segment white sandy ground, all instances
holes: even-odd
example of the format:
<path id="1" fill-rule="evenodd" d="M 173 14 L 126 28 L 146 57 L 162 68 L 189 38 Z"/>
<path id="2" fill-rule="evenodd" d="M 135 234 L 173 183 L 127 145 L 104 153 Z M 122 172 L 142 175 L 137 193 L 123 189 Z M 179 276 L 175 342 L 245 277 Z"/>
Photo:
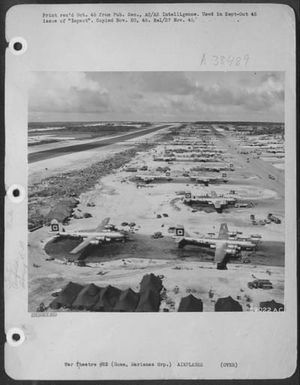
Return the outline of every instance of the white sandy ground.
<path id="1" fill-rule="evenodd" d="M 281 170 L 284 170 L 285 168 L 285 163 L 273 163 L 273 166 Z"/>
<path id="2" fill-rule="evenodd" d="M 69 140 L 74 140 L 77 138 L 69 136 L 62 137 L 64 136 L 59 136 L 52 134 L 46 134 L 44 135 L 37 135 L 28 137 L 28 144 L 34 143 L 38 143 L 44 140 L 49 140 L 49 139 L 53 140 L 64 141 L 64 143 Z M 39 151 L 43 148 L 42 145 L 36 144 L 35 146 L 39 148 L 38 152 Z M 30 147 L 28 147 L 28 151 L 30 154 L 33 150 L 34 152 L 34 148 Z"/>
<path id="3" fill-rule="evenodd" d="M 134 183 L 119 181 L 125 173 L 104 176 L 101 183 L 93 190 L 81 195 L 79 209 L 83 212 L 89 211 L 94 217 L 80 220 L 72 219 L 67 229 L 74 230 L 80 228 L 94 228 L 107 216 L 111 217 L 111 222 L 119 226 L 124 221 L 135 222 L 141 226 L 140 233 L 151 235 L 156 231 L 162 231 L 166 236 L 168 227 L 178 224 L 183 224 L 188 232 L 198 234 L 204 234 L 214 231 L 218 231 L 220 223 L 227 222 L 230 230 L 238 229 L 248 235 L 258 232 L 262 234 L 264 240 L 284 241 L 284 219 L 279 210 L 279 215 L 283 221 L 280 225 L 272 223 L 262 227 L 252 226 L 250 222 L 250 214 L 256 214 L 257 218 L 262 219 L 266 218 L 270 210 L 268 207 L 234 209 L 234 216 L 230 216 L 226 213 L 211 213 L 201 212 L 191 213 L 191 208 L 183 204 L 176 192 L 184 190 L 184 185 L 175 183 L 165 184 L 155 184 L 151 187 L 137 189 Z M 266 197 L 273 201 L 277 194 L 266 190 L 258 191 L 259 196 Z M 166 213 L 169 217 L 158 220 L 156 215 Z M 218 186 L 214 189 L 217 193 L 224 192 L 224 188 Z M 96 207 L 86 207 L 87 203 L 94 203 Z M 278 213 L 273 210 L 274 215 Z M 163 228 L 159 227 L 164 224 Z"/>
<path id="4" fill-rule="evenodd" d="M 242 168 L 230 173 L 228 177 L 241 181 L 230 185 L 212 185 L 208 188 L 191 184 L 168 183 L 152 184 L 140 189 L 128 179 L 133 174 L 116 169 L 112 174 L 102 178 L 98 185 L 81 195 L 78 209 L 92 214 L 92 218 L 72 219 L 66 230 L 93 229 L 106 217 L 111 217 L 111 222 L 119 226 L 123 221 L 136 223 L 139 227 L 138 233 L 149 236 L 159 230 L 167 237 L 167 227 L 182 223 L 191 235 L 201 235 L 211 232 L 218 232 L 220 223 L 227 222 L 230 230 L 240 230 L 245 235 L 261 233 L 263 240 L 274 241 L 284 241 L 284 207 L 282 197 L 272 189 L 269 181 L 259 178 L 248 170 Z M 284 299 L 284 268 L 276 266 L 259 266 L 229 263 L 227 271 L 217 270 L 213 262 L 201 262 L 175 259 L 171 260 L 155 259 L 155 255 L 150 259 L 131 258 L 124 261 L 117 260 L 100 263 L 92 267 L 79 267 L 70 264 L 66 265 L 56 261 L 45 261 L 47 256 L 43 248 L 49 236 L 47 227 L 29 234 L 29 266 L 30 306 L 32 311 L 42 302 L 48 303 L 52 300 L 51 293 L 61 288 L 69 281 L 87 283 L 93 282 L 101 286 L 109 284 L 122 288 L 137 289 L 143 275 L 151 272 L 165 276 L 163 283 L 167 290 L 168 303 L 163 302 L 161 309 L 177 310 L 179 299 L 191 292 L 204 301 L 204 311 L 213 311 L 214 299 L 230 295 L 242 304 L 244 310 L 248 310 L 247 303 L 257 307 L 260 301 L 273 299 L 283 304 Z M 214 190 L 218 193 L 227 192 L 234 188 L 239 195 L 244 195 L 254 201 L 259 201 L 258 206 L 253 208 L 234 209 L 234 214 L 193 212 L 181 202 L 178 192 L 192 190 L 200 191 Z M 48 167 L 50 175 L 72 169 L 85 167 L 127 147 L 147 139 L 159 141 L 160 133 L 153 133 L 134 140 L 96 150 L 91 150 L 30 164 L 30 180 L 44 178 L 43 167 Z M 161 165 L 179 170 L 188 169 L 190 164 L 183 162 L 172 165 L 153 161 L 154 149 L 146 153 L 139 153 L 130 164 L 146 165 L 155 168 Z M 255 214 L 258 219 L 265 219 L 269 211 L 283 219 L 280 225 L 272 223 L 265 226 L 253 226 L 250 222 L 250 214 Z M 270 279 L 273 284 L 273 290 L 248 289 L 246 284 L 255 278 Z M 169 217 L 157 219 L 155 215 L 167 213 Z M 208 292 L 211 288 L 215 294 L 213 298 L 208 298 Z M 245 294 L 251 296 L 251 302 L 247 302 Z M 94 203 L 96 207 L 88 207 L 87 203 Z M 101 270 L 106 275 L 96 275 Z"/>

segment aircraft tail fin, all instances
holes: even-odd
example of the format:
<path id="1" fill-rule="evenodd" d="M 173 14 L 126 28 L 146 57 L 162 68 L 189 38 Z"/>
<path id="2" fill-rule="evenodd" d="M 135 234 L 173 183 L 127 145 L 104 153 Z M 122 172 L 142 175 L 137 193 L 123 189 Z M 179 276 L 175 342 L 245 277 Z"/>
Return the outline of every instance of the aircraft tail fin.
<path id="1" fill-rule="evenodd" d="M 215 256 L 215 261 L 217 264 L 217 269 L 220 270 L 227 270 L 227 266 L 226 266 L 228 261 L 227 252 L 227 247 L 228 245 L 226 241 L 219 243 L 216 245 Z"/>
<path id="2" fill-rule="evenodd" d="M 50 232 L 53 233 L 58 233 L 64 231 L 62 227 L 61 223 L 60 223 L 55 219 L 53 219 L 50 224 Z"/>
<path id="3" fill-rule="evenodd" d="M 228 228 L 227 223 L 222 223 L 220 226 L 219 235 L 218 239 L 224 239 L 224 240 L 228 239 L 229 235 L 228 232 Z"/>
<path id="4" fill-rule="evenodd" d="M 215 262 L 220 263 L 222 263 L 225 257 L 226 253 L 227 246 L 226 242 L 221 242 L 223 243 L 219 243 L 216 245 L 215 254 L 215 259 L 214 257 Z"/>

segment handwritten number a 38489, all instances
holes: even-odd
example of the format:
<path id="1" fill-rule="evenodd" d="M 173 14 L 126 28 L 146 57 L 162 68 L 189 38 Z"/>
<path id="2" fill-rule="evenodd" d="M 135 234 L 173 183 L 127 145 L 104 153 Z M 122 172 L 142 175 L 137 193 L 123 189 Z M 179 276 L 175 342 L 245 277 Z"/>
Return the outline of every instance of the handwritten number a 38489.
<path id="1" fill-rule="evenodd" d="M 246 66 L 249 62 L 250 58 L 251 57 L 247 54 L 241 56 L 225 55 L 215 55 L 209 56 L 204 53 L 201 57 L 200 64 L 202 66 L 208 65 L 219 66 L 226 66 L 233 67 Z"/>

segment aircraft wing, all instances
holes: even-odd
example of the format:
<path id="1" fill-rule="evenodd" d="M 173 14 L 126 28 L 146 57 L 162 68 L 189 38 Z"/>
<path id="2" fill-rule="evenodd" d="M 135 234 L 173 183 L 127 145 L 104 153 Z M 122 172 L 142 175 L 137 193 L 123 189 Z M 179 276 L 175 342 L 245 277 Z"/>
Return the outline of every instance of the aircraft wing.
<path id="1" fill-rule="evenodd" d="M 220 263 L 222 262 L 226 254 L 227 244 L 227 242 L 220 242 L 216 244 L 215 255 L 215 262 Z"/>
<path id="2" fill-rule="evenodd" d="M 95 236 L 91 237 L 90 237 L 86 239 L 77 246 L 72 250 L 71 249 L 70 254 L 76 254 L 81 251 L 85 249 L 90 243 L 90 242 L 96 238 Z"/>
<path id="3" fill-rule="evenodd" d="M 103 230 L 104 230 L 105 226 L 109 223 L 110 219 L 110 217 L 105 217 L 107 218 L 104 218 L 102 222 L 96 227 L 95 232 L 99 232 Z"/>
<path id="4" fill-rule="evenodd" d="M 215 246 L 216 243 L 215 242 L 212 238 L 212 240 L 207 238 L 200 238 L 184 237 L 185 241 L 191 244 L 207 247 L 209 244 L 210 248 L 211 246 Z"/>

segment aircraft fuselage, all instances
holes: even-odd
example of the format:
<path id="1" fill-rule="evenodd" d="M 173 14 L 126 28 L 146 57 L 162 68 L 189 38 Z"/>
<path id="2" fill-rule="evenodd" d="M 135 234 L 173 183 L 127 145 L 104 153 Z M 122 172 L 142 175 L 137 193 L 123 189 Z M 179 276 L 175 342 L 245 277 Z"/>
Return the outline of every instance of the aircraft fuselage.
<path id="1" fill-rule="evenodd" d="M 88 238 L 92 237 L 95 239 L 101 240 L 105 240 L 112 239 L 112 240 L 123 239 L 125 238 L 125 235 L 120 232 L 113 231 L 115 232 L 108 231 L 94 232 L 77 231 L 73 232 L 61 232 L 57 233 L 57 236 L 66 237 L 83 238 Z"/>
<path id="2" fill-rule="evenodd" d="M 255 249 L 256 245 L 253 243 L 249 241 L 245 241 L 221 239 L 217 239 L 211 238 L 212 239 L 202 238 L 182 237 L 182 238 L 179 242 L 183 248 L 185 244 L 186 245 L 197 245 L 197 246 L 214 248 L 218 244 L 222 244 L 226 243 L 229 247 L 229 245 L 234 246 L 241 248 L 241 250 L 251 250 Z"/>

